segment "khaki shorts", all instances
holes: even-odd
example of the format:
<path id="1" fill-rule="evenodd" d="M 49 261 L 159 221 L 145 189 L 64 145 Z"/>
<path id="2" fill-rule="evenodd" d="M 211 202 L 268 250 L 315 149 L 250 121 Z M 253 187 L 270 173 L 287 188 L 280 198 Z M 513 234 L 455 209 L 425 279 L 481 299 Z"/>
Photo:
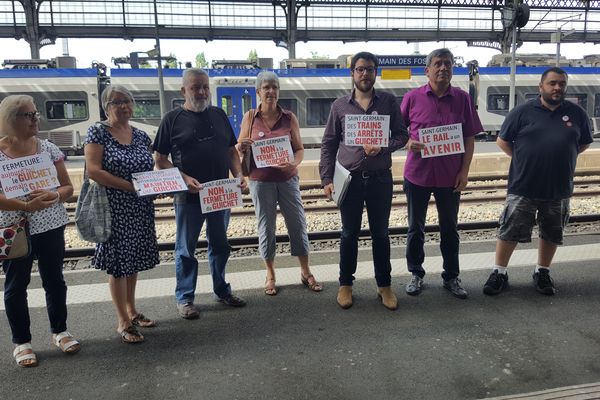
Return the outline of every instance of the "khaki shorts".
<path id="1" fill-rule="evenodd" d="M 553 200 L 542 200 L 532 199 L 516 195 L 508 194 L 504 209 L 499 219 L 498 238 L 505 241 L 519 242 L 524 243 L 531 241 L 532 230 L 536 221 L 539 229 L 539 238 L 558 245 L 562 244 L 564 228 L 568 222 L 570 209 L 569 204 L 569 199 Z"/>

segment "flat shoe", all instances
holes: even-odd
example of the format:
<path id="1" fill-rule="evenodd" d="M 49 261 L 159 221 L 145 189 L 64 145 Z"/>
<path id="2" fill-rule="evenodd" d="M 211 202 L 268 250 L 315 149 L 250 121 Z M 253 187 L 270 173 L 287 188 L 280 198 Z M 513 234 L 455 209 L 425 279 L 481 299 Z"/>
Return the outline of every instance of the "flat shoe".
<path id="1" fill-rule="evenodd" d="M 13 352 L 13 356 L 18 366 L 22 368 L 27 368 L 36 367 L 38 364 L 36 356 L 33 352 L 27 354 L 19 355 L 21 352 L 28 350 L 32 350 L 31 343 L 25 343 L 20 345 L 16 346 Z M 23 362 L 28 360 L 32 360 L 32 362 L 28 363 Z"/>
<path id="2" fill-rule="evenodd" d="M 145 328 L 155 327 L 157 325 L 157 321 L 149 319 L 142 314 L 143 313 L 138 313 L 131 321 L 133 325 Z"/>
<path id="3" fill-rule="evenodd" d="M 72 337 L 74 336 L 67 331 L 63 331 L 63 332 L 53 335 L 54 344 L 65 354 L 75 354 L 82 348 L 79 342 Z M 65 343 L 61 342 L 64 338 L 72 339 Z"/>
<path id="4" fill-rule="evenodd" d="M 301 274 L 301 280 L 302 284 L 309 288 L 311 290 L 315 292 L 319 292 L 322 291 L 322 285 L 316 281 L 315 276 L 314 278 L 313 274 L 309 274 L 309 275 L 305 277 Z"/>
<path id="5" fill-rule="evenodd" d="M 141 343 L 145 340 L 143 336 L 140 333 L 135 326 L 132 325 L 119 332 L 120 333 L 122 342 L 128 344 L 134 344 Z"/>

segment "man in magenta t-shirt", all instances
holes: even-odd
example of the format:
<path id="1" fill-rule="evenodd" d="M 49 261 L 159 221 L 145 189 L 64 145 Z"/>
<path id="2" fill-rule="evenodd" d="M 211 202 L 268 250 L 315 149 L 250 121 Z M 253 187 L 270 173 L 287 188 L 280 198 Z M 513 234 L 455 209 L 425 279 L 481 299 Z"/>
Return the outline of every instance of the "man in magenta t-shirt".
<path id="1" fill-rule="evenodd" d="M 459 238 L 457 227 L 460 193 L 468 184 L 468 173 L 474 150 L 474 136 L 484 130 L 468 93 L 450 85 L 454 59 L 453 54 L 446 48 L 434 50 L 427 56 L 425 71 L 429 81 L 425 86 L 412 90 L 404 96 L 401 106 L 401 112 L 405 124 L 409 129 L 409 140 L 406 146 L 408 151 L 404 172 L 404 190 L 407 198 L 409 226 L 406 251 L 408 270 L 414 275 L 406 287 L 406 292 L 410 295 L 417 295 L 421 292 L 425 271 L 423 267 L 424 257 L 424 228 L 428 204 L 432 192 L 435 198 L 440 228 L 441 241 L 440 246 L 443 258 L 443 286 L 456 296 L 463 299 L 467 298 L 467 293 L 461 286 L 459 277 Z"/>

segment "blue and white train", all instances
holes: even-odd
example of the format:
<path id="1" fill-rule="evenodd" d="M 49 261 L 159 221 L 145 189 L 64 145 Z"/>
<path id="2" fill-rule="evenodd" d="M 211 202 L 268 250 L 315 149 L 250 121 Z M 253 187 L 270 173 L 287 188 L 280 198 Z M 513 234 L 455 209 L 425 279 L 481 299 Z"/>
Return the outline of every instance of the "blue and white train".
<path id="1" fill-rule="evenodd" d="M 68 154 L 76 154 L 81 151 L 81 140 L 90 125 L 104 117 L 99 101 L 101 92 L 108 82 L 122 85 L 130 89 L 136 101 L 135 114 L 132 123 L 150 134 L 155 136 L 160 120 L 160 110 L 157 71 L 153 69 L 112 69 L 107 78 L 94 69 L 0 69 L 0 100 L 10 94 L 28 94 L 33 97 L 41 114 L 41 133 L 55 142 Z M 350 70 L 346 69 L 317 69 L 274 70 L 280 77 L 280 104 L 298 115 L 303 142 L 308 146 L 319 145 L 333 100 L 348 93 L 351 88 Z M 483 67 L 474 74 L 467 68 L 455 68 L 452 84 L 470 92 L 476 104 L 485 131 L 490 135 L 496 134 L 508 110 L 509 88 L 509 67 Z M 244 112 L 257 105 L 255 82 L 259 70 L 229 69 L 210 69 L 212 103 L 225 110 L 237 135 Z M 576 67 L 565 68 L 569 75 L 568 99 L 586 109 L 595 124 L 600 120 L 600 68 Z M 427 80 L 422 67 L 415 67 L 402 79 L 387 79 L 380 69 L 376 88 L 393 93 L 400 99 L 407 91 L 425 84 Z M 518 67 L 516 79 L 516 105 L 538 95 L 539 78 L 545 67 Z M 181 91 L 181 78 L 183 70 L 167 68 L 164 72 L 164 85 L 167 110 L 180 106 L 184 101 Z"/>

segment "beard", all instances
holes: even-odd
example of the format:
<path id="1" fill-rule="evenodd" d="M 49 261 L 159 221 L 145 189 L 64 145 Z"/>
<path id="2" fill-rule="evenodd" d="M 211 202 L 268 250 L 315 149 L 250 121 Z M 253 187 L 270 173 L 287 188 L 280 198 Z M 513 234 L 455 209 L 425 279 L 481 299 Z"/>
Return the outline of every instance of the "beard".
<path id="1" fill-rule="evenodd" d="M 553 94 L 542 93 L 542 97 L 546 103 L 553 106 L 561 104 L 564 101 L 565 97 L 565 93 L 561 93 L 558 99 L 553 98 Z"/>
<path id="2" fill-rule="evenodd" d="M 210 104 L 210 100 L 208 99 L 202 99 L 190 98 L 186 100 L 188 104 L 190 109 L 195 112 L 202 112 L 206 110 Z"/>
<path id="3" fill-rule="evenodd" d="M 355 80 L 354 83 L 355 88 L 360 91 L 364 93 L 366 93 L 370 92 L 373 87 L 374 87 L 375 81 L 373 80 Z"/>

